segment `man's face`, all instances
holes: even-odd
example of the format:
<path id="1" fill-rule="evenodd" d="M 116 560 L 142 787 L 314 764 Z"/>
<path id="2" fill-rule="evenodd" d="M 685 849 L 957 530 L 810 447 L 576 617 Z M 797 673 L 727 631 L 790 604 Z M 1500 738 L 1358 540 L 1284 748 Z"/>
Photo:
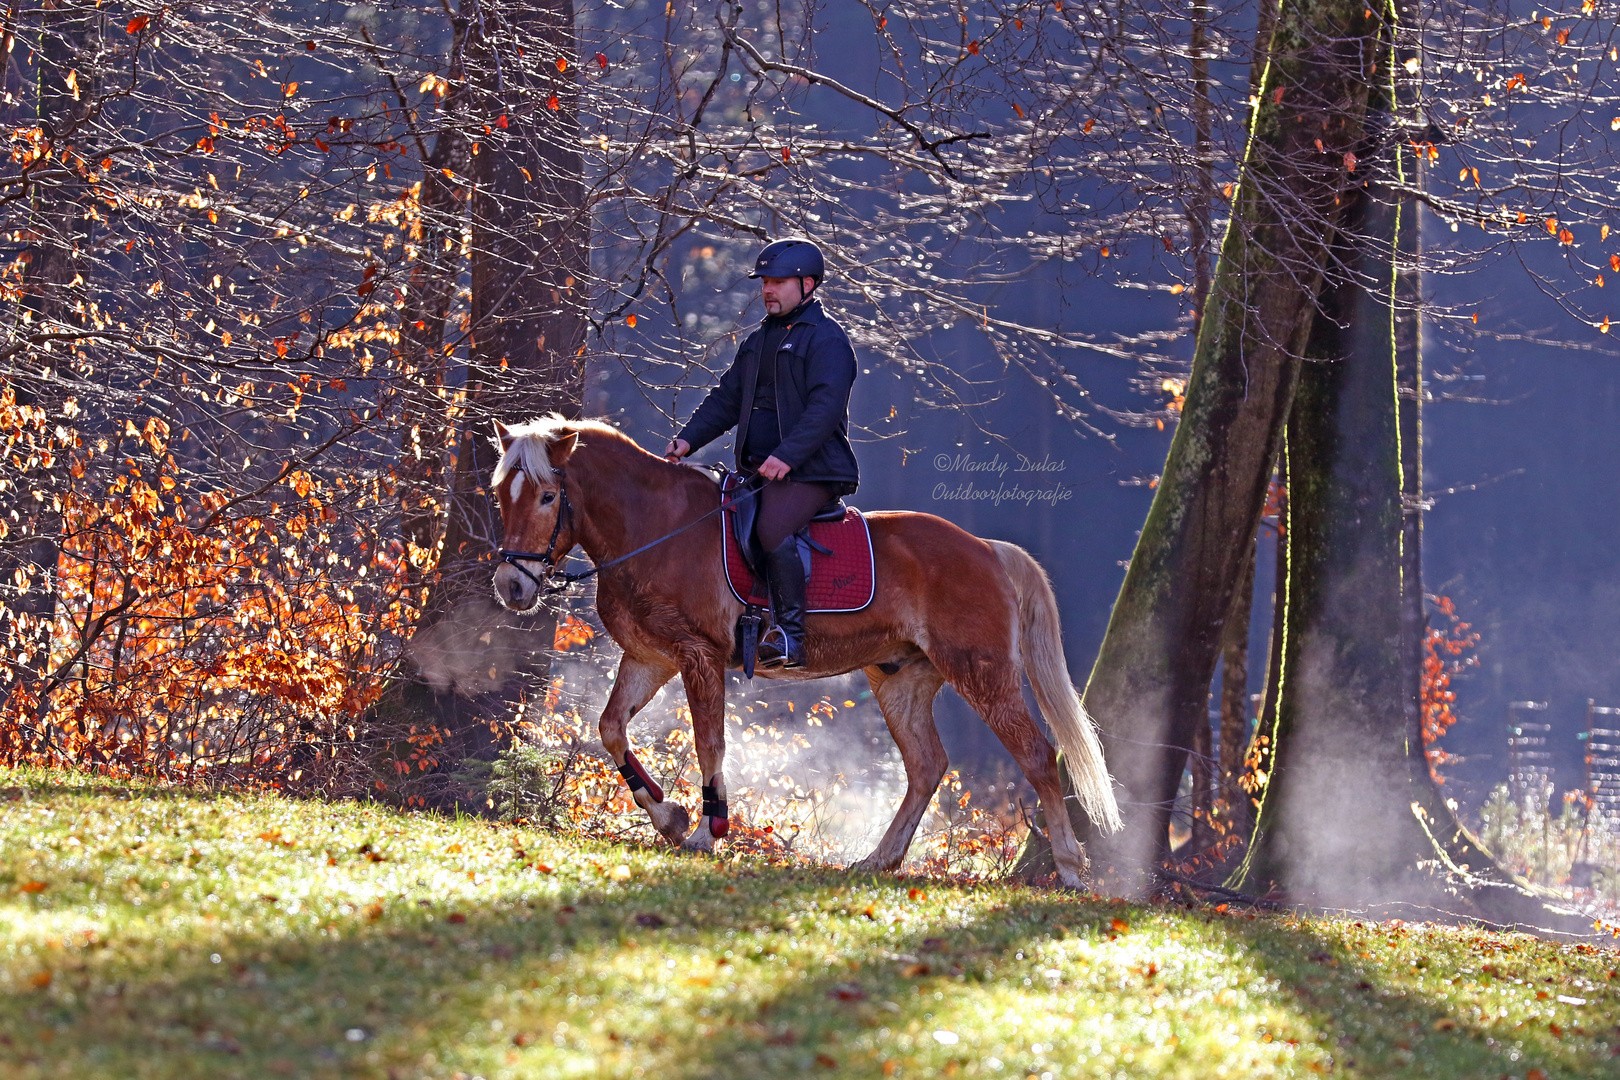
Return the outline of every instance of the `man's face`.
<path id="1" fill-rule="evenodd" d="M 779 315 L 793 310 L 804 300 L 805 282 L 813 279 L 789 277 L 785 278 L 768 276 L 761 279 L 764 305 L 768 315 Z"/>

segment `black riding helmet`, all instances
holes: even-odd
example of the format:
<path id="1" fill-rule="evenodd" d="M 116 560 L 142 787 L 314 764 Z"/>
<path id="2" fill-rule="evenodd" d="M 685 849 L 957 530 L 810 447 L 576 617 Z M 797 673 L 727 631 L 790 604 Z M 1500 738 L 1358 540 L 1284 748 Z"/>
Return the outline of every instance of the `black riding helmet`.
<path id="1" fill-rule="evenodd" d="M 765 277 L 782 278 L 815 277 L 819 285 L 825 274 L 824 259 L 818 246 L 809 240 L 801 239 L 786 239 L 770 243 L 761 252 L 749 277 L 755 279 Z"/>

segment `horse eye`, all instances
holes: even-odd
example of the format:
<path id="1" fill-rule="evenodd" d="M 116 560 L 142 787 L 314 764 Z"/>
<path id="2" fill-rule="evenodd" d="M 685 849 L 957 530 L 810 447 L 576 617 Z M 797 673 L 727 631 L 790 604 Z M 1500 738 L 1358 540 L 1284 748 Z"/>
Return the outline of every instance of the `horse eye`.
<path id="1" fill-rule="evenodd" d="M 547 505 L 554 501 L 556 493 L 548 492 L 543 494 L 540 501 L 542 505 Z"/>

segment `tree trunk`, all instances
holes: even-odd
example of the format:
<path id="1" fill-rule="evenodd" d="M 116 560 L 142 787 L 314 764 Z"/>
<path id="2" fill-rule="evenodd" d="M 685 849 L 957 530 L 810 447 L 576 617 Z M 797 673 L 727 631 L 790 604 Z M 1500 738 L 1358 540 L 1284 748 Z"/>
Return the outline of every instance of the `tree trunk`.
<path id="1" fill-rule="evenodd" d="M 1369 185 L 1350 193 L 1336 246 L 1338 262 L 1325 289 L 1288 431 L 1286 453 L 1289 493 L 1280 699 L 1269 734 L 1273 755 L 1249 855 L 1235 882 L 1260 891 L 1279 884 L 1291 897 L 1330 906 L 1409 902 L 1440 906 L 1495 921 L 1585 930 L 1585 924 L 1549 907 L 1493 862 L 1458 824 L 1430 777 L 1421 737 L 1421 355 L 1416 204 L 1376 181 L 1383 175 L 1402 183 L 1403 149 L 1393 124 L 1399 105 L 1393 76 L 1376 101 L 1387 149 L 1369 171 Z M 1437 864 L 1456 872 L 1449 879 L 1433 872 Z"/>
<path id="2" fill-rule="evenodd" d="M 1248 657 L 1256 556 L 1255 545 L 1251 542 L 1245 572 L 1238 585 L 1222 642 L 1222 689 L 1220 701 L 1220 736 L 1216 754 L 1215 773 L 1217 780 L 1214 813 L 1219 835 L 1246 834 L 1250 825 L 1249 797 L 1240 784 L 1249 735 Z"/>
<path id="3" fill-rule="evenodd" d="M 83 211 L 88 185 L 63 160 L 64 152 L 95 157 L 94 148 L 85 148 L 86 128 L 95 111 L 101 14 L 95 4 L 71 0 L 42 9 L 36 76 L 37 123 L 46 131 L 48 153 L 29 170 L 30 238 L 22 257 L 25 325 L 16 328 L 20 334 L 61 334 L 88 325 L 84 309 L 90 266 L 91 222 Z M 0 696 L 0 710 L 10 704 L 12 693 L 22 685 L 36 685 L 49 667 L 52 625 L 56 617 L 59 538 L 63 527 L 59 504 L 50 497 L 41 502 L 19 497 L 14 507 L 22 526 L 12 526 L 10 542 L 0 548 L 0 589 L 17 592 L 5 601 L 13 616 L 12 629 L 31 639 L 32 653 Z M 73 365 L 78 342 L 71 337 L 58 337 L 29 352 L 18 378 L 8 380 L 17 404 L 46 410 L 37 438 L 45 445 L 56 446 L 52 433 L 64 401 L 54 369 Z M 36 718 L 44 713 L 49 703 L 41 699 L 32 705 Z"/>
<path id="4" fill-rule="evenodd" d="M 457 450 L 436 576 L 412 648 L 412 659 L 436 698 L 440 722 L 452 735 L 448 756 L 486 756 L 504 741 L 506 722 L 527 693 L 547 685 L 554 615 L 517 616 L 497 606 L 489 592 L 494 553 L 499 541 L 499 506 L 485 485 L 499 455 L 490 438 L 492 419 L 525 420 L 552 410 L 577 417 L 583 397 L 586 277 L 589 269 L 589 217 L 586 209 L 575 75 L 578 71 L 573 0 L 545 0 L 534 3 L 481 3 L 468 8 L 469 109 L 475 140 L 472 147 L 472 335 L 465 378 L 466 404 L 458 423 Z"/>
<path id="5" fill-rule="evenodd" d="M 1103 729 L 1110 765 L 1125 790 L 1127 829 L 1100 849 L 1099 867 L 1111 887 L 1126 893 L 1141 891 L 1166 847 L 1168 818 L 1195 725 L 1203 720 L 1221 637 L 1258 523 L 1314 311 L 1336 207 L 1352 176 L 1347 155 L 1360 140 L 1377 25 L 1358 0 L 1285 1 L 1279 11 L 1235 205 L 1201 327 L 1185 404 L 1162 477 L 1118 599 L 1084 701 Z"/>
<path id="6" fill-rule="evenodd" d="M 1337 248 L 1341 267 L 1326 287 L 1288 430 L 1288 567 L 1281 695 L 1270 737 L 1274 755 L 1243 880 L 1252 888 L 1282 882 L 1290 892 L 1341 906 L 1417 890 L 1410 856 L 1422 840 L 1406 783 L 1406 704 L 1403 690 L 1401 456 L 1397 414 L 1392 310 L 1394 278 L 1392 240 L 1399 210 L 1358 189 L 1350 194 Z"/>
<path id="7" fill-rule="evenodd" d="M 421 230 L 401 324 L 401 363 L 408 394 L 400 424 L 403 431 L 400 493 L 403 536 L 412 568 L 430 566 L 445 521 L 433 502 L 442 493 L 448 462 L 447 445 L 451 413 L 446 391 L 447 360 L 444 334 L 461 264 L 460 254 L 471 143 L 461 129 L 460 112 L 466 98 L 464 55 L 469 19 L 459 15 L 454 21 L 454 35 L 448 77 L 449 88 L 440 106 L 446 120 L 424 160 L 419 199 Z"/>

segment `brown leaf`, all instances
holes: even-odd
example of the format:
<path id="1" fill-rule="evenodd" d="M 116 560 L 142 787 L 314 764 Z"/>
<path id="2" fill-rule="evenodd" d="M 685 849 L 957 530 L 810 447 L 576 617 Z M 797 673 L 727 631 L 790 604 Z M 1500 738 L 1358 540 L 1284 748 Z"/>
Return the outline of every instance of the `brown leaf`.
<path id="1" fill-rule="evenodd" d="M 848 1002 L 866 1000 L 867 994 L 859 984 L 852 982 L 838 983 L 830 989 L 827 995 L 841 1001 Z"/>
<path id="2" fill-rule="evenodd" d="M 655 913 L 642 913 L 636 915 L 634 921 L 641 927 L 653 929 L 661 928 L 667 925 L 666 920 L 661 916 Z"/>

